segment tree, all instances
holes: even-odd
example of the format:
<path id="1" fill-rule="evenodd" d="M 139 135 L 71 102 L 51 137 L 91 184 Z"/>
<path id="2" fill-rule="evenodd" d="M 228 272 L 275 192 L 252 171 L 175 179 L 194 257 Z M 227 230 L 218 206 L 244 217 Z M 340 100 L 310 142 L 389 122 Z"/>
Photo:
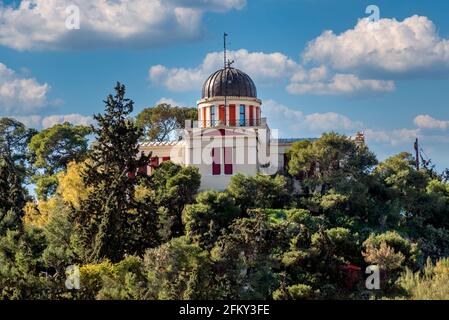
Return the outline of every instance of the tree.
<path id="1" fill-rule="evenodd" d="M 360 224 L 367 224 L 370 220 L 377 205 L 372 204 L 376 201 L 377 192 L 372 192 L 375 181 L 369 175 L 377 162 L 374 154 L 364 145 L 357 145 L 348 137 L 334 133 L 328 133 L 314 141 L 301 141 L 294 144 L 289 152 L 290 160 L 288 164 L 289 173 L 296 178 L 301 190 L 299 201 L 308 209 L 317 214 L 325 214 L 336 221 L 353 217 Z"/>
<path id="2" fill-rule="evenodd" d="M 404 152 L 386 159 L 375 168 L 374 173 L 375 177 L 381 181 L 386 191 L 387 198 L 392 202 L 403 217 L 410 223 L 419 227 L 419 228 L 425 225 L 426 220 L 429 216 L 428 207 L 429 209 L 429 195 L 426 191 L 426 187 L 430 180 L 425 170 L 416 170 L 415 165 L 415 160 L 411 154 Z"/>
<path id="3" fill-rule="evenodd" d="M 0 118 L 0 154 L 10 162 L 18 167 L 23 176 L 25 173 L 25 164 L 29 156 L 27 147 L 32 137 L 36 134 L 36 130 L 32 129 L 27 129 L 23 123 L 11 118 Z"/>
<path id="4" fill-rule="evenodd" d="M 25 204 L 25 191 L 22 184 L 21 176 L 17 168 L 12 161 L 10 157 L 4 157 L 3 154 L 0 158 L 0 235 L 3 235 L 9 229 L 18 229 L 21 225 L 21 218 L 23 215 L 23 208 Z"/>
<path id="5" fill-rule="evenodd" d="M 31 153 L 33 166 L 37 172 L 34 178 L 37 182 L 37 193 L 39 197 L 45 199 L 56 191 L 57 184 L 57 178 L 54 174 L 66 169 L 68 164 L 72 161 L 80 162 L 85 158 L 88 147 L 88 142 L 87 137 L 91 132 L 91 128 L 86 126 L 78 125 L 73 125 L 66 122 L 63 124 L 58 124 L 43 130 L 34 136 L 29 144 L 29 148 Z"/>
<path id="6" fill-rule="evenodd" d="M 301 141 L 293 144 L 289 152 L 290 160 L 288 164 L 290 174 L 294 176 L 304 176 L 305 188 L 311 191 L 318 188 L 323 195 L 331 188 L 336 189 L 338 192 L 347 190 L 350 185 L 363 183 L 363 179 L 377 162 L 374 154 L 370 151 L 364 145 L 358 146 L 346 136 L 333 133 L 325 133 L 317 141 Z"/>
<path id="7" fill-rule="evenodd" d="M 400 266 L 404 268 L 407 266 L 411 268 L 415 267 L 420 254 L 417 245 L 408 240 L 395 231 L 390 231 L 380 234 L 372 234 L 364 241 L 363 246 L 365 250 L 364 255 L 366 261 L 370 263 L 380 263 L 373 258 L 376 256 L 380 259 L 384 257 L 378 254 L 384 252 L 389 255 L 393 255 L 394 252 L 403 256 L 402 262 L 405 264 Z M 383 250 L 379 251 L 382 247 L 382 243 L 394 250 L 388 252 L 388 249 L 384 247 Z"/>
<path id="8" fill-rule="evenodd" d="M 238 218 L 240 214 L 239 208 L 235 206 L 234 200 L 226 192 L 208 191 L 199 194 L 196 199 L 196 203 L 188 206 L 185 208 L 184 219 L 186 226 L 186 234 L 196 243 L 197 243 L 204 248 L 210 249 L 223 231 L 232 223 L 234 219 Z"/>
<path id="9" fill-rule="evenodd" d="M 408 269 L 402 274 L 398 280 L 398 283 L 401 289 L 405 291 L 405 298 L 413 300 L 449 300 L 449 261 L 448 257 L 443 259 L 439 259 L 434 265 L 430 259 L 428 259 L 426 264 L 422 270 L 415 273 L 412 270 Z M 398 297 L 403 299 L 404 297 Z"/>
<path id="10" fill-rule="evenodd" d="M 142 154 L 138 157 L 139 149 L 138 142 L 142 135 L 142 132 L 129 117 L 133 110 L 133 102 L 125 97 L 125 86 L 117 82 L 115 89 L 115 95 L 109 95 L 105 102 L 105 114 L 95 114 L 94 118 L 99 124 L 91 129 L 97 138 L 88 155 L 87 167 L 83 176 L 85 185 L 90 191 L 87 198 L 81 202 L 80 209 L 76 211 L 75 220 L 76 231 L 79 236 L 78 242 L 83 250 L 80 254 L 88 261 L 97 261 L 107 258 L 114 262 L 120 261 L 126 253 L 134 254 L 136 250 L 133 236 L 131 232 L 132 221 L 135 217 L 146 213 L 136 211 L 138 207 L 135 200 L 135 188 L 138 182 L 134 174 L 138 168 L 147 165 L 149 157 Z"/>
<path id="11" fill-rule="evenodd" d="M 144 269 L 148 283 L 148 291 L 147 296 L 151 299 L 160 299 L 164 300 L 169 299 L 178 300 L 201 299 L 214 299 L 217 295 L 214 288 L 211 284 L 212 270 L 207 251 L 203 251 L 200 247 L 195 244 L 190 244 L 184 236 L 179 238 L 174 238 L 158 247 L 147 250 L 144 259 Z"/>
<path id="12" fill-rule="evenodd" d="M 273 268 L 275 262 L 271 255 L 279 246 L 281 242 L 279 238 L 282 233 L 279 229 L 270 224 L 269 220 L 267 215 L 260 211 L 254 211 L 249 218 L 243 218 L 234 220 L 233 224 L 229 227 L 229 231 L 220 237 L 211 251 L 211 258 L 214 263 L 219 287 L 226 289 L 222 298 L 229 299 L 264 299 L 270 296 L 278 284 Z"/>
<path id="13" fill-rule="evenodd" d="M 159 231 L 162 241 L 168 241 L 172 238 L 184 235 L 184 227 L 182 219 L 182 214 L 187 204 L 192 204 L 200 186 L 201 178 L 198 168 L 191 166 L 183 167 L 172 162 L 168 161 L 162 163 L 155 171 L 150 178 L 150 189 L 154 191 L 154 202 L 158 210 L 159 220 Z"/>
<path id="14" fill-rule="evenodd" d="M 245 176 L 241 174 L 237 174 L 231 178 L 231 181 L 226 191 L 235 199 L 235 203 L 241 208 L 243 212 L 251 208 L 282 208 L 289 205 L 290 201 L 291 190 L 286 177 L 278 175 L 274 177 L 261 174 L 257 174 L 256 176 Z"/>
<path id="15" fill-rule="evenodd" d="M 10 118 L 1 118 L 0 121 L 0 235 L 5 234 L 7 229 L 18 229 L 21 225 L 21 218 L 23 215 L 23 208 L 26 202 L 27 194 L 24 185 L 27 179 L 28 172 L 27 167 L 28 152 L 27 145 L 33 135 L 35 134 L 35 130 L 27 129 L 22 123 Z"/>
<path id="16" fill-rule="evenodd" d="M 138 126 L 144 129 L 145 136 L 144 139 L 151 141 L 167 141 L 174 138 L 173 134 L 176 130 L 184 128 L 185 120 L 197 120 L 197 114 L 198 112 L 196 108 L 190 108 L 174 107 L 166 103 L 162 103 L 154 107 L 145 109 L 138 114 L 136 118 L 136 122 Z"/>
<path id="17" fill-rule="evenodd" d="M 46 245 L 46 240 L 41 230 L 32 228 L 23 231 L 15 230 L 8 230 L 5 236 L 0 237 L 0 299 L 42 299 L 51 297 L 48 292 L 51 286 L 44 273 L 46 269 L 41 257 Z"/>

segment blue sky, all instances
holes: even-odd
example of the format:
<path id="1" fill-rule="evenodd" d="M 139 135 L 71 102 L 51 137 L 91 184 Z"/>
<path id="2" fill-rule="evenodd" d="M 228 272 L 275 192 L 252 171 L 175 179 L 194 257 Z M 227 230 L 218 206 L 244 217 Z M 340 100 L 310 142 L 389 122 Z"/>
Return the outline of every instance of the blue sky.
<path id="1" fill-rule="evenodd" d="M 414 137 L 420 137 L 424 151 L 440 168 L 449 167 L 449 43 L 449 3 L 445 1 L 404 0 L 370 1 L 343 0 L 339 1 L 321 0 L 119 0 L 112 1 L 87 0 L 35 0 L 31 1 L 4 1 L 0 9 L 0 116 L 13 116 L 32 126 L 40 128 L 67 120 L 77 123 L 89 123 L 91 114 L 103 110 L 102 101 L 118 80 L 127 85 L 129 97 L 136 101 L 136 112 L 163 99 L 192 107 L 200 97 L 201 84 L 213 70 L 220 67 L 223 31 L 228 32 L 230 56 L 236 60 L 236 66 L 249 74 L 256 82 L 260 99 L 264 100 L 263 112 L 272 128 L 277 128 L 284 137 L 312 137 L 331 130 L 351 135 L 360 130 L 366 133 L 368 144 L 381 159 L 400 151 L 412 151 Z M 80 30 L 69 30 L 65 27 L 66 7 L 75 3 L 80 9 Z M 381 20 L 376 24 L 368 22 L 365 8 L 372 3 L 379 8 Z"/>

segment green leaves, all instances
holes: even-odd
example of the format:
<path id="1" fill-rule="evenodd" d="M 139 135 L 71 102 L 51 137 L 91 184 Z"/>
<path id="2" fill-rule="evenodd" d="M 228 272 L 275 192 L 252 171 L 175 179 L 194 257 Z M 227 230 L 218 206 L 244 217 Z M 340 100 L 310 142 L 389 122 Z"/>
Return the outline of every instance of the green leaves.
<path id="1" fill-rule="evenodd" d="M 258 208 L 282 208 L 289 205 L 291 194 L 291 188 L 286 177 L 279 175 L 273 177 L 260 174 L 253 176 L 246 176 L 242 174 L 236 174 L 231 179 L 231 181 L 226 191 L 234 198 L 236 203 L 245 213 L 247 209 Z"/>
<path id="2" fill-rule="evenodd" d="M 109 95 L 106 100 L 105 113 L 93 116 L 99 125 L 92 128 L 96 138 L 91 150 L 88 155 L 87 166 L 83 177 L 90 194 L 82 201 L 75 215 L 75 227 L 79 235 L 79 242 L 84 249 L 84 261 L 98 261 L 107 258 L 114 262 L 120 261 L 126 253 L 134 254 L 142 249 L 136 242 L 133 234 L 134 228 L 131 223 L 135 219 L 135 215 L 146 214 L 142 211 L 142 207 L 135 199 L 135 190 L 139 180 L 133 177 L 138 168 L 147 165 L 150 156 L 138 155 L 139 151 L 138 141 L 141 137 L 142 132 L 129 117 L 133 110 L 133 101 L 125 98 L 125 86 L 118 83 L 115 89 L 115 95 Z"/>
<path id="3" fill-rule="evenodd" d="M 198 113 L 196 108 L 183 108 L 163 103 L 154 107 L 145 109 L 136 116 L 136 124 L 144 130 L 144 140 L 161 142 L 162 141 L 176 140 L 177 136 L 174 136 L 175 131 L 183 128 L 185 124 L 185 120 L 197 120 Z"/>

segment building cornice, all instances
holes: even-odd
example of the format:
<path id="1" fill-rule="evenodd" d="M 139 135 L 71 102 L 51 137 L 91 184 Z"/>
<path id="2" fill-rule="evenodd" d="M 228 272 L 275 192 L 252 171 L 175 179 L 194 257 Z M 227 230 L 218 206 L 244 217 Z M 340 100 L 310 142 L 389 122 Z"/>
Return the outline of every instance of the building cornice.
<path id="1" fill-rule="evenodd" d="M 259 104 L 262 104 L 262 100 L 258 99 L 259 98 L 247 97 L 227 96 L 228 97 L 221 96 L 217 96 L 219 97 L 205 98 L 197 101 L 197 104 L 200 104 L 214 102 L 220 101 L 220 102 L 225 100 L 225 97 L 228 102 L 228 103 L 233 100 L 242 101 L 246 101 L 255 102 Z"/>

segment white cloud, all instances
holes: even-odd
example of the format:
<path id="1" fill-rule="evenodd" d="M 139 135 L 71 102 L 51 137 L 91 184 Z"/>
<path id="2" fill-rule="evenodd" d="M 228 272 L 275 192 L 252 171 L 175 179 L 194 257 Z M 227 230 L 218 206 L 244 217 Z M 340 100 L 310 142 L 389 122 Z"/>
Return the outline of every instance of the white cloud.
<path id="1" fill-rule="evenodd" d="M 346 116 L 333 112 L 326 113 L 316 113 L 305 116 L 305 123 L 311 130 L 328 131 L 337 130 L 341 129 L 347 131 L 352 131 L 361 127 L 363 125 L 359 122 L 353 121 Z"/>
<path id="2" fill-rule="evenodd" d="M 89 116 L 85 116 L 78 114 L 68 114 L 64 115 L 52 115 L 43 117 L 39 115 L 19 116 L 11 116 L 26 125 L 28 127 L 40 129 L 41 128 L 47 128 L 53 126 L 57 124 L 61 124 L 65 122 L 69 122 L 75 125 L 89 125 L 94 123 L 93 118 Z"/>
<path id="3" fill-rule="evenodd" d="M 389 81 L 369 79 L 361 79 L 355 75 L 351 74 L 332 74 L 325 66 L 322 66 L 308 70 L 302 68 L 295 73 L 291 78 L 291 82 L 287 87 L 287 91 L 292 94 L 306 94 L 329 95 L 339 95 L 369 92 L 390 92 L 395 89 L 395 85 L 393 81 Z"/>
<path id="4" fill-rule="evenodd" d="M 154 47 L 196 38 L 201 34 L 202 28 L 201 20 L 205 12 L 223 12 L 235 9 L 242 9 L 246 4 L 246 0 L 116 0 L 112 1 L 100 0 L 22 0 L 18 6 L 0 6 L 0 44 L 19 50 L 50 49 L 65 49 L 97 46 L 97 47 L 126 45 L 138 47 Z M 77 5 L 80 10 L 80 30 L 68 30 L 64 24 L 69 16 L 65 9 L 71 5 Z"/>
<path id="5" fill-rule="evenodd" d="M 202 63 L 198 67 L 192 68 L 168 68 L 162 65 L 158 65 L 152 66 L 149 70 L 149 78 L 152 83 L 162 85 L 172 91 L 184 91 L 199 90 L 208 76 L 218 69 L 223 67 L 223 52 L 213 52 L 207 54 Z M 245 49 L 241 49 L 236 51 L 230 51 L 228 54 L 230 59 L 236 60 L 235 66 L 246 73 L 257 82 L 272 82 L 275 80 L 284 79 L 293 75 L 299 67 L 297 63 L 283 54 L 278 52 L 273 53 L 253 52 L 249 52 Z"/>
<path id="6" fill-rule="evenodd" d="M 385 130 L 365 129 L 364 133 L 366 137 L 368 145 L 372 142 L 386 145 L 397 146 L 410 145 L 414 142 L 416 138 L 424 138 L 425 136 L 421 133 L 420 129 L 415 129 L 399 128 L 401 129 Z M 426 140 L 429 140 L 427 136 Z"/>
<path id="7" fill-rule="evenodd" d="M 445 130 L 449 128 L 449 121 L 441 120 L 436 119 L 428 115 L 417 115 L 419 116 L 415 117 L 414 122 L 419 128 L 428 129 L 434 129 Z"/>
<path id="8" fill-rule="evenodd" d="M 65 122 L 67 122 L 71 123 L 75 125 L 89 125 L 93 123 L 93 121 L 92 117 L 88 116 L 84 116 L 79 114 L 68 114 L 66 115 L 53 115 L 45 117 L 42 120 L 42 126 L 43 128 L 47 128 L 53 126 L 57 124 L 61 124 Z"/>
<path id="9" fill-rule="evenodd" d="M 409 77 L 418 76 L 428 73 L 449 73 L 449 40 L 438 36 L 435 25 L 428 18 L 414 15 L 401 21 L 394 19 L 381 19 L 375 29 L 367 19 L 361 19 L 354 28 L 337 35 L 332 31 L 327 31 L 309 43 L 302 55 L 302 61 L 298 62 L 281 53 L 249 52 L 243 49 L 229 53 L 237 61 L 236 66 L 249 74 L 258 83 L 283 83 L 289 81 L 286 89 L 289 94 L 338 95 L 347 95 L 391 92 L 396 89 L 395 80 L 405 75 Z M 199 66 L 192 68 L 170 68 L 160 65 L 153 66 L 149 72 L 150 81 L 164 86 L 171 91 L 184 91 L 197 90 L 211 73 L 222 66 L 222 52 L 208 53 Z"/>
<path id="10" fill-rule="evenodd" d="M 378 24 L 378 28 L 373 28 L 368 19 L 361 19 L 354 28 L 337 35 L 332 31 L 327 31 L 309 43 L 303 54 L 304 61 L 328 65 L 336 70 L 359 74 L 372 75 L 387 74 L 392 75 L 428 72 L 439 72 L 443 69 L 449 72 L 449 40 L 440 38 L 433 22 L 426 17 L 414 15 L 400 22 L 395 19 L 381 19 Z"/>
<path id="11" fill-rule="evenodd" d="M 188 107 L 185 104 L 175 100 L 171 98 L 167 98 L 163 97 L 157 101 L 155 105 L 164 104 L 168 104 L 172 106 L 183 107 Z"/>
<path id="12" fill-rule="evenodd" d="M 28 113 L 36 110 L 50 103 L 47 99 L 47 94 L 51 87 L 46 83 L 42 84 L 33 78 L 26 78 L 19 75 L 14 71 L 10 69 L 4 64 L 0 63 L 0 113 L 10 114 L 9 113 L 15 114 Z"/>
<path id="13" fill-rule="evenodd" d="M 288 107 L 273 100 L 266 100 L 262 107 L 263 116 L 269 118 L 270 127 L 280 130 L 280 136 L 318 136 L 327 131 L 335 131 L 347 134 L 352 134 L 356 131 L 362 128 L 363 124 L 360 122 L 351 120 L 349 117 L 335 112 L 305 114 L 298 110 Z"/>
<path id="14" fill-rule="evenodd" d="M 249 52 L 244 49 L 229 52 L 230 57 L 236 61 L 236 67 L 242 70 L 252 77 L 256 83 L 272 84 L 290 80 L 286 90 L 291 94 L 338 95 L 351 94 L 363 92 L 389 92 L 395 89 L 394 81 L 389 81 L 369 79 L 362 79 L 352 74 L 335 74 L 325 66 L 316 67 L 307 69 L 285 55 L 278 52 L 273 53 Z M 172 91 L 191 91 L 199 89 L 210 74 L 222 67 L 223 61 L 222 52 L 214 52 L 206 55 L 200 66 L 193 68 L 168 68 L 162 65 L 152 66 L 149 70 L 149 78 L 152 83 L 161 85 Z"/>
<path id="15" fill-rule="evenodd" d="M 349 74 L 338 74 L 334 75 L 324 66 L 307 70 L 285 55 L 278 52 L 274 53 L 250 52 L 244 49 L 237 50 L 229 53 L 237 61 L 236 66 L 246 72 L 258 83 L 268 83 L 291 78 L 291 82 L 287 87 L 287 91 L 292 94 L 349 94 L 362 91 L 391 91 L 395 88 L 393 81 L 371 80 L 365 80 Z M 209 75 L 222 66 L 222 52 L 214 52 L 206 55 L 201 65 L 195 68 L 168 68 L 162 65 L 152 66 L 149 71 L 149 78 L 152 83 L 162 85 L 172 91 L 183 91 L 198 90 Z"/>
<path id="16" fill-rule="evenodd" d="M 42 125 L 42 116 L 38 115 L 32 115 L 28 116 L 13 116 L 11 117 L 22 123 L 26 126 L 32 128 L 40 128 Z"/>

